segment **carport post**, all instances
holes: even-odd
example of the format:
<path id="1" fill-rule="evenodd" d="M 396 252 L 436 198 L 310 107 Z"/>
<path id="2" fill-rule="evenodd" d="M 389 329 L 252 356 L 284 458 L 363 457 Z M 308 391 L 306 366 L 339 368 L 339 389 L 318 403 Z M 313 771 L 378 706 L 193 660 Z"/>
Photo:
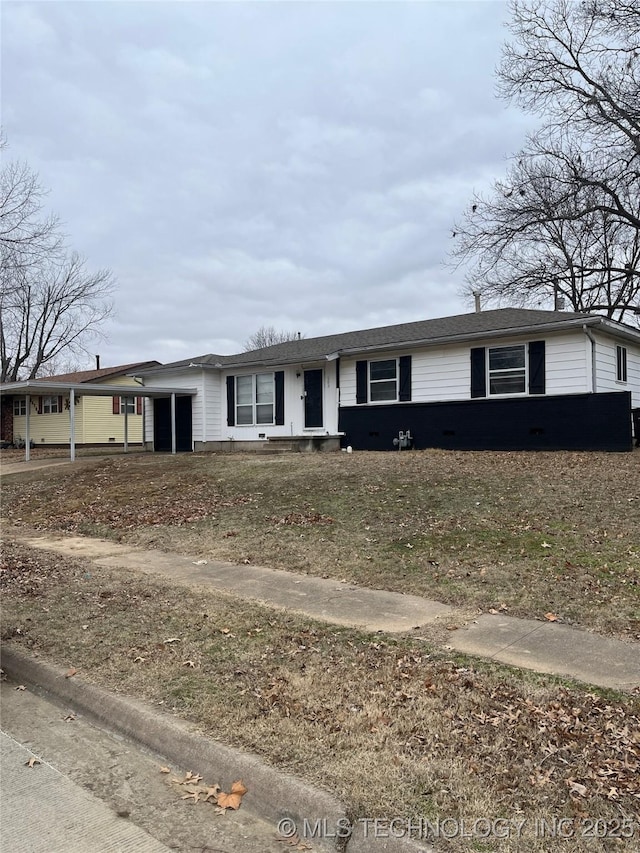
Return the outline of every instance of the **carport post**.
<path id="1" fill-rule="evenodd" d="M 69 404 L 70 408 L 70 457 L 71 461 L 75 461 L 76 454 L 75 451 L 75 392 L 72 387 L 70 390 Z"/>
<path id="2" fill-rule="evenodd" d="M 26 432 L 25 439 L 25 460 L 26 462 L 30 461 L 30 407 L 31 403 L 29 393 L 26 396 L 26 409 L 25 432 Z"/>
<path id="3" fill-rule="evenodd" d="M 128 453 L 128 398 L 124 398 L 125 403 L 124 420 L 124 453 Z M 135 397 L 134 399 L 134 407 L 135 405 Z"/>
<path id="4" fill-rule="evenodd" d="M 172 454 L 176 454 L 177 447 L 176 436 L 176 395 L 174 391 L 171 395 L 171 430 Z"/>

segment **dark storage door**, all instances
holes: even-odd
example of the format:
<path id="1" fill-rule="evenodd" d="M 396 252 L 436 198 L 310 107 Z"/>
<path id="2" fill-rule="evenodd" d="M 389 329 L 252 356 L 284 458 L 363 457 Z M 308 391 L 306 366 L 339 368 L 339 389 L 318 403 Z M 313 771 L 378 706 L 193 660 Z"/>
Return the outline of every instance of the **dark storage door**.
<path id="1" fill-rule="evenodd" d="M 154 449 L 158 452 L 171 452 L 172 448 L 171 423 L 171 398 L 155 398 L 154 403 Z M 192 401 L 190 396 L 178 396 L 176 400 L 176 452 L 192 452 Z"/>
<path id="2" fill-rule="evenodd" d="M 304 370 L 304 402 L 305 428 L 323 427 L 323 373 L 322 369 Z"/>

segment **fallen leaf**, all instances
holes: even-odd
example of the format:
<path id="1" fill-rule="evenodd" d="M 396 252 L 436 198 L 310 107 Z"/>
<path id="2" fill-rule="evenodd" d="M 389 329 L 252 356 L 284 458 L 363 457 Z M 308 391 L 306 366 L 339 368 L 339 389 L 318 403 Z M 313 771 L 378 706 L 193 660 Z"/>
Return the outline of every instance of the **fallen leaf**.
<path id="1" fill-rule="evenodd" d="M 64 719 L 62 720 L 68 722 L 73 721 L 75 720 L 77 716 L 75 712 L 71 712 L 61 719 Z"/>
<path id="2" fill-rule="evenodd" d="M 187 788 L 187 793 L 182 796 L 182 800 L 189 799 L 193 799 L 194 803 L 198 803 L 199 799 L 200 793 L 197 789 L 193 789 Z"/>
<path id="3" fill-rule="evenodd" d="M 231 793 L 220 792 L 217 797 L 217 804 L 224 814 L 225 809 L 230 808 L 235 810 L 239 808 L 244 794 L 248 792 L 241 779 L 232 784 Z"/>
<path id="4" fill-rule="evenodd" d="M 208 790 L 205 792 L 204 803 L 211 799 L 215 804 L 221 789 L 219 785 L 215 785 L 206 789 Z"/>
<path id="5" fill-rule="evenodd" d="M 173 637 L 163 640 L 164 644 L 171 644 L 177 642 L 178 642 L 182 639 L 178 637 Z"/>
<path id="6" fill-rule="evenodd" d="M 187 771 L 183 784 L 199 784 L 203 777 L 199 774 L 195 774 L 191 771 Z"/>
<path id="7" fill-rule="evenodd" d="M 159 772 L 165 774 L 169 774 L 171 771 L 169 767 L 163 766 L 161 766 Z"/>
<path id="8" fill-rule="evenodd" d="M 546 542 L 543 542 L 541 545 L 542 548 L 551 548 L 552 546 L 552 545 Z"/>
<path id="9" fill-rule="evenodd" d="M 73 667 L 71 667 L 65 674 L 65 678 L 70 678 L 74 676 L 78 672 L 77 668 Z"/>
<path id="10" fill-rule="evenodd" d="M 275 835 L 275 840 L 280 843 L 291 847 L 298 851 L 304 851 L 313 849 L 310 845 L 300 839 L 300 837 L 297 833 L 292 836 L 285 838 L 279 835 Z"/>
<path id="11" fill-rule="evenodd" d="M 32 768 L 37 764 L 42 764 L 42 761 L 34 756 L 32 756 L 26 763 L 25 761 L 25 766 Z"/>
<path id="12" fill-rule="evenodd" d="M 191 668 L 196 668 L 196 665 L 194 661 L 192 660 L 187 660 L 183 662 L 183 666 L 187 666 Z"/>
<path id="13" fill-rule="evenodd" d="M 545 614 L 545 619 L 548 621 L 553 622 L 558 621 L 558 616 L 551 612 L 549 612 Z"/>
<path id="14" fill-rule="evenodd" d="M 22 691 L 26 690 L 26 689 L 25 685 L 19 685 L 14 689 L 17 691 Z"/>

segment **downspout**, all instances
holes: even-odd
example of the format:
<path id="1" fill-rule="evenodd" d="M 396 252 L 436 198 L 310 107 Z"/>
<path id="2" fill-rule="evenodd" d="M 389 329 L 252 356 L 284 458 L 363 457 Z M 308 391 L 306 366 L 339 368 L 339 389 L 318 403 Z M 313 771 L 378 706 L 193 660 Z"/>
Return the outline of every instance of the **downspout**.
<path id="1" fill-rule="evenodd" d="M 591 343 L 591 366 L 592 388 L 592 393 L 597 393 L 596 355 L 596 340 L 590 330 L 585 323 L 583 326 L 583 331 Z"/>

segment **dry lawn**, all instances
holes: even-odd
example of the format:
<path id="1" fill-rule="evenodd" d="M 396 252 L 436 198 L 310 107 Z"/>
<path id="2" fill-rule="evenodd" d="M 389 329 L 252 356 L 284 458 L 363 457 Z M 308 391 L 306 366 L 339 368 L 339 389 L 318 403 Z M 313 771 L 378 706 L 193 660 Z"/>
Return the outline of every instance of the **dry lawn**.
<path id="1" fill-rule="evenodd" d="M 111 537 L 127 542 L 211 558 L 252 562 L 289 570 L 346 579 L 365 586 L 408 592 L 479 611 L 501 608 L 516 616 L 542 618 L 551 611 L 562 621 L 623 638 L 640 639 L 640 450 L 630 454 L 576 453 L 462 453 L 437 450 L 412 453 L 373 453 L 264 456 L 243 455 L 135 456 L 81 461 L 76 468 L 52 469 L 4 478 L 3 515 L 10 523 Z"/>
<path id="2" fill-rule="evenodd" d="M 3 641 L 18 644 L 66 667 L 77 667 L 79 677 L 140 698 L 197 722 L 210 736 L 259 753 L 270 762 L 328 788 L 347 802 L 353 817 L 445 817 L 466 820 L 504 817 L 526 821 L 522 839 L 492 840 L 489 846 L 457 838 L 442 846 L 442 850 L 548 851 L 550 842 L 534 835 L 534 822 L 560 815 L 583 827 L 586 820 L 604 820 L 611 837 L 591 843 L 575 840 L 567 850 L 606 851 L 617 848 L 616 833 L 632 825 L 640 807 L 640 699 L 565 686 L 555 679 L 525 673 L 516 679 L 507 669 L 454 657 L 414 639 L 374 635 L 326 626 L 207 591 L 190 591 L 126 571 L 107 569 L 9 543 L 5 547 L 0 577 L 3 599 Z"/>
<path id="3" fill-rule="evenodd" d="M 328 788 L 347 802 L 353 817 L 490 819 L 507 818 L 525 821 L 522 838 L 456 838 L 436 845 L 444 851 L 599 851 L 640 849 L 640 696 L 622 696 L 465 658 L 413 637 L 393 637 L 331 627 L 206 590 L 193 591 L 128 571 L 108 569 L 15 545 L 8 536 L 0 572 L 3 639 L 80 671 L 77 676 L 146 700 L 199 723 L 208 735 L 261 754 L 266 760 Z M 3 517 L 13 525 L 98 535 L 203 557 L 242 560 L 422 594 L 472 610 L 506 607 L 512 614 L 539 617 L 552 610 L 563 620 L 631 640 L 640 637 L 639 588 L 640 454 L 465 454 L 430 451 L 422 453 L 253 456 L 123 456 L 3 478 Z M 535 836 L 535 821 L 571 818 L 577 835 L 568 842 Z M 580 838 L 593 825 L 604 838 Z"/>

